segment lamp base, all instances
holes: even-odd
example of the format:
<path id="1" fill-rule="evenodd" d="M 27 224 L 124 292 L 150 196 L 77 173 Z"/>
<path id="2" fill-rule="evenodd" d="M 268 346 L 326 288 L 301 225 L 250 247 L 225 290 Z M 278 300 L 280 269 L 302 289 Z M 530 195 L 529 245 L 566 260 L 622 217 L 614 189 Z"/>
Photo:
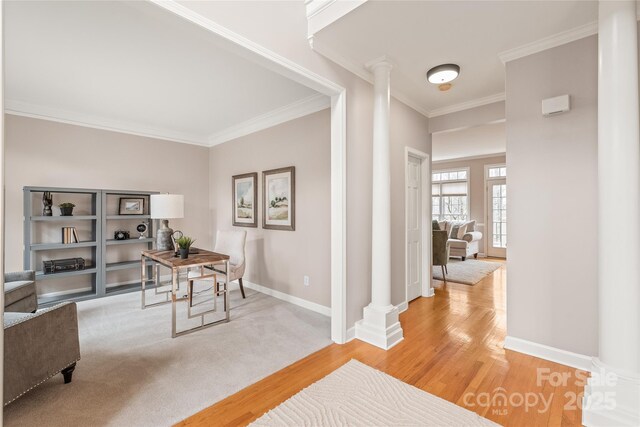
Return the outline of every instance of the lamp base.
<path id="1" fill-rule="evenodd" d="M 168 220 L 162 220 L 162 226 L 158 230 L 156 236 L 156 249 L 160 251 L 171 251 L 175 250 L 172 239 L 173 231 L 168 225 Z"/>

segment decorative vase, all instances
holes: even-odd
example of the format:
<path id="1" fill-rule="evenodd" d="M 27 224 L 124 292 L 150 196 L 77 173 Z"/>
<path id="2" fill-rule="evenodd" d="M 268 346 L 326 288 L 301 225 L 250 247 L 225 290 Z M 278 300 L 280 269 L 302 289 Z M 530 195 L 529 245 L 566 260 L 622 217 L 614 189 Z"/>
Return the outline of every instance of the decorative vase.
<path id="1" fill-rule="evenodd" d="M 182 259 L 187 259 L 189 254 L 189 248 L 180 248 L 179 250 L 181 260 Z"/>
<path id="2" fill-rule="evenodd" d="M 72 216 L 73 211 L 73 207 L 62 207 L 60 208 L 61 212 L 61 216 Z"/>

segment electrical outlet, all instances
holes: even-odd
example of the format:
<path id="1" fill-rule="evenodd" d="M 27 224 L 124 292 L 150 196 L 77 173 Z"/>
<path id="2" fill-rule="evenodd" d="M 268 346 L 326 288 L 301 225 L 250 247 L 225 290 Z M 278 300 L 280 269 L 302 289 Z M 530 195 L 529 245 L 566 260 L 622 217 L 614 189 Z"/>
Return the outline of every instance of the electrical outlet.
<path id="1" fill-rule="evenodd" d="M 304 279 L 304 286 L 308 286 L 310 285 L 309 280 L 309 276 L 306 276 L 305 274 Z"/>

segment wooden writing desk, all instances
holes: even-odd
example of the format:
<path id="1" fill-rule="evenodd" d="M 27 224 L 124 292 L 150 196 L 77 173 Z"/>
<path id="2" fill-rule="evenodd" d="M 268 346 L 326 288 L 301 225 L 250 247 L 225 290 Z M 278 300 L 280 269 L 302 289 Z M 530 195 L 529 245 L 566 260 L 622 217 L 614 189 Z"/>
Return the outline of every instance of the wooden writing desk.
<path id="1" fill-rule="evenodd" d="M 172 338 L 192 332 L 220 323 L 229 321 L 228 281 L 229 263 L 229 255 L 198 249 L 198 253 L 192 254 L 186 259 L 175 256 L 174 251 L 145 250 L 141 254 L 141 263 L 142 309 L 172 302 Z M 213 309 L 191 316 L 190 306 L 188 312 L 188 318 L 201 316 L 201 325 L 193 328 L 177 332 L 176 321 L 176 302 L 181 301 L 186 301 L 187 297 L 178 298 L 177 294 L 179 287 L 179 273 L 181 269 L 198 268 L 199 275 L 189 276 L 190 280 L 212 279 L 216 282 L 216 273 L 204 267 L 214 265 L 224 265 L 224 287 L 221 291 L 214 282 L 214 293 L 218 295 L 222 293 L 224 298 L 224 304 L 225 318 L 214 322 L 205 323 L 204 319 L 205 315 L 216 311 L 216 304 Z M 172 274 L 171 291 L 158 291 L 160 284 L 160 275 L 159 271 L 161 265 L 170 269 Z M 167 300 L 146 305 L 146 285 L 147 281 L 153 281 L 156 295 L 164 294 Z M 147 278 L 147 259 L 156 263 L 153 278 Z"/>

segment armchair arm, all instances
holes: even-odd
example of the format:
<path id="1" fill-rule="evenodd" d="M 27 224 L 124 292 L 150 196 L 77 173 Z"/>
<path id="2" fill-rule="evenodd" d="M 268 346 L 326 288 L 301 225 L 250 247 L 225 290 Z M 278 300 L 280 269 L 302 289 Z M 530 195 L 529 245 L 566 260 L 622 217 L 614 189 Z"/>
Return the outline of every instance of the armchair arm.
<path id="1" fill-rule="evenodd" d="M 470 242 L 480 240 L 482 239 L 483 235 L 481 232 L 477 231 L 472 231 L 474 232 L 468 232 L 464 234 L 463 239 L 464 240 L 470 243 Z"/>
<path id="2" fill-rule="evenodd" d="M 27 315 L 4 325 L 4 401 L 5 405 L 9 403 L 39 384 L 52 377 L 66 368 L 76 363 L 80 358 L 77 312 L 76 303 L 68 302 Z"/>
<path id="3" fill-rule="evenodd" d="M 25 281 L 36 281 L 35 275 L 35 271 L 31 270 L 26 271 L 14 272 L 5 273 L 4 278 L 4 282 Z"/>

